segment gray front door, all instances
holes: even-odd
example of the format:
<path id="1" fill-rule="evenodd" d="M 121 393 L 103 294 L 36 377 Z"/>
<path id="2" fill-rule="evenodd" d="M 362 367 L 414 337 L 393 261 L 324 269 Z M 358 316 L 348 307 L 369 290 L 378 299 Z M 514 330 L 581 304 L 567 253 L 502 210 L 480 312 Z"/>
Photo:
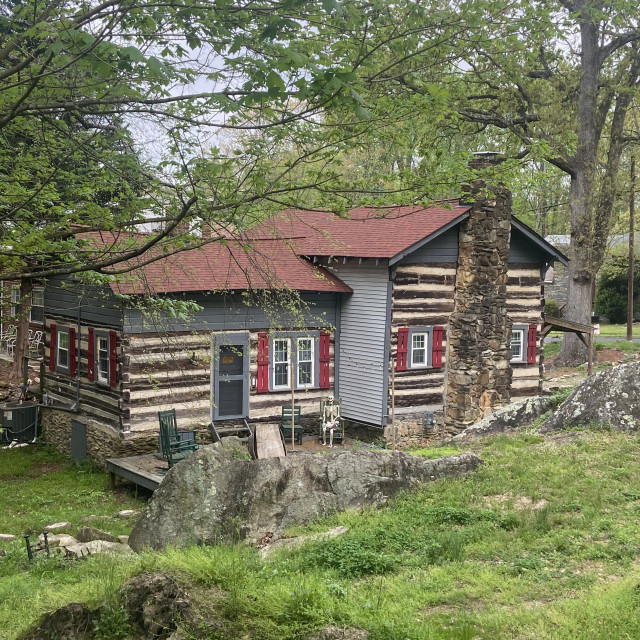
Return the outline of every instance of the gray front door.
<path id="1" fill-rule="evenodd" d="M 249 372 L 249 351 L 248 334 L 218 334 L 214 339 L 213 344 L 214 366 L 212 419 L 217 420 L 248 417 Z"/>
<path id="2" fill-rule="evenodd" d="M 218 378 L 219 382 L 218 391 L 218 417 L 224 417 L 237 416 L 243 414 L 244 396 L 244 345 L 220 345 L 218 354 L 219 372 Z"/>

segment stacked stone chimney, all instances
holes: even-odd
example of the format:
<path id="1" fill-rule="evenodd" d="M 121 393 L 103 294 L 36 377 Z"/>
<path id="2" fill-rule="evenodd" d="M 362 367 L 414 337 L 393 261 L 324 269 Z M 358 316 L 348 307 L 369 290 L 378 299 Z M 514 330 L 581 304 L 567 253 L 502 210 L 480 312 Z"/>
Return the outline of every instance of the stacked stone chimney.
<path id="1" fill-rule="evenodd" d="M 511 379 L 510 352 L 511 322 L 506 309 L 508 260 L 510 241 L 512 201 L 510 192 L 503 186 L 489 187 L 480 179 L 476 179 L 468 189 L 473 202 L 469 218 L 461 223 L 459 237 L 459 258 L 454 301 L 454 310 L 450 318 L 447 339 L 447 377 L 444 418 L 446 431 L 456 433 L 510 401 Z M 479 170 L 495 164 L 499 161 L 496 154 L 483 154 L 470 164 L 470 168 Z"/>

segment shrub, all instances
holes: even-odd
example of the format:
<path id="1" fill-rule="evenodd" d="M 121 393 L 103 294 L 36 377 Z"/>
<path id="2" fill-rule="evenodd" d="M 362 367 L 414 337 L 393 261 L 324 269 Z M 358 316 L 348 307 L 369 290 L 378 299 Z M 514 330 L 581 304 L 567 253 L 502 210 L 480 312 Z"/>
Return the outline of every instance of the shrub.
<path id="1" fill-rule="evenodd" d="M 595 301 L 595 310 L 596 314 L 607 316 L 612 323 L 622 323 L 626 321 L 628 292 L 628 254 L 624 248 L 610 257 L 603 265 L 600 271 Z M 635 263 L 634 280 L 634 299 L 636 299 L 640 288 L 640 266 Z"/>
<path id="2" fill-rule="evenodd" d="M 545 308 L 544 310 L 546 317 L 560 318 L 560 307 L 557 301 L 552 299 L 550 299 L 545 301 Z"/>
<path id="3" fill-rule="evenodd" d="M 123 606 L 117 606 L 113 604 L 107 604 L 100 608 L 100 617 L 94 623 L 94 636 L 95 640 L 124 640 L 130 636 L 131 628 L 129 621 L 129 616 L 126 610 Z"/>
<path id="4" fill-rule="evenodd" d="M 392 571 L 397 565 L 399 560 L 391 555 L 366 548 L 360 540 L 352 538 L 342 538 L 315 545 L 309 549 L 306 555 L 306 563 L 310 566 L 336 570 L 341 576 L 355 578 L 370 575 L 381 575 Z"/>

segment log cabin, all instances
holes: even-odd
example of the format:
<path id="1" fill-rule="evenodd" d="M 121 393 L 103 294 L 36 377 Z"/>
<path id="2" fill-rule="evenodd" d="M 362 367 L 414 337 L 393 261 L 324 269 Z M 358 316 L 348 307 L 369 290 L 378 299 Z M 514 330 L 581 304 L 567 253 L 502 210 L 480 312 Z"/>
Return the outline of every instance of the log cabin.
<path id="1" fill-rule="evenodd" d="M 242 241 L 231 240 L 177 253 L 133 270 L 129 276 L 102 287 L 52 277 L 45 290 L 47 400 L 55 407 L 73 408 L 74 419 L 123 439 L 158 432 L 157 411 L 175 407 L 180 426 L 204 430 L 212 422 L 221 426 L 244 419 L 276 422 L 293 391 L 311 430 L 317 428 L 319 400 L 330 394 L 342 398 L 342 411 L 355 433 L 387 434 L 391 418 L 410 435 L 419 429 L 425 411 L 441 410 L 456 381 L 473 375 L 476 386 L 485 384 L 481 356 L 450 373 L 448 363 L 457 348 L 466 354 L 476 344 L 486 351 L 506 346 L 506 360 L 497 369 L 509 371 L 498 401 L 534 395 L 541 391 L 543 353 L 541 337 L 544 302 L 543 273 L 556 260 L 566 265 L 566 257 L 520 221 L 511 217 L 510 197 L 497 207 L 495 200 L 469 202 L 454 200 L 429 206 L 364 207 L 352 210 L 346 218 L 320 211 L 285 211 L 254 228 Z M 456 306 L 483 279 L 502 295 L 496 311 L 487 302 L 490 296 L 481 288 L 473 318 Z M 468 327 L 500 325 L 498 339 L 485 341 Z M 493 276 L 495 244 L 506 242 L 502 275 Z M 469 235 L 481 233 L 486 255 L 468 255 Z M 452 336 L 450 321 L 455 316 L 468 322 Z M 484 226 L 478 231 L 471 223 L 475 216 Z M 187 313 L 190 302 L 198 304 L 195 313 Z M 460 421 L 448 430 L 459 430 Z M 169 308 L 156 300 L 173 303 Z"/>

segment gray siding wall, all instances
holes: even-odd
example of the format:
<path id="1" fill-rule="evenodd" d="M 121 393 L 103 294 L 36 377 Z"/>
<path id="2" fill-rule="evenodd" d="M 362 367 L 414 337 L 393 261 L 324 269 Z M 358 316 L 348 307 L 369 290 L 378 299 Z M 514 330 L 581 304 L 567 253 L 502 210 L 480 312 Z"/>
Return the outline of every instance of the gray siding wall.
<path id="1" fill-rule="evenodd" d="M 458 233 L 459 225 L 457 225 L 440 235 L 428 243 L 403 258 L 398 264 L 441 263 L 455 263 L 458 259 Z"/>
<path id="2" fill-rule="evenodd" d="M 154 333 L 169 331 L 228 331 L 276 328 L 293 329 L 303 326 L 312 327 L 333 327 L 336 322 L 336 296 L 340 294 L 326 293 L 302 293 L 301 297 L 303 305 L 299 313 L 295 315 L 273 307 L 273 311 L 269 312 L 255 304 L 247 304 L 240 294 L 196 294 L 189 296 L 184 296 L 183 300 L 192 300 L 204 308 L 187 321 L 175 318 L 168 318 L 163 314 L 157 317 L 145 316 L 137 309 L 125 309 L 125 332 L 133 334 Z M 276 298 L 270 298 L 272 304 Z"/>
<path id="3" fill-rule="evenodd" d="M 360 264 L 356 261 L 335 267 L 336 275 L 353 288 L 354 294 L 343 296 L 340 323 L 338 370 L 339 391 L 342 402 L 343 415 L 347 418 L 377 425 L 386 424 L 387 357 L 389 344 L 388 301 L 389 281 L 388 266 L 386 262 L 377 266 L 373 262 Z"/>
<path id="4" fill-rule="evenodd" d="M 531 264 L 538 264 L 543 265 L 548 259 L 548 255 L 544 252 L 536 245 L 519 231 L 512 227 L 511 232 L 511 237 L 508 263 Z"/>
<path id="5" fill-rule="evenodd" d="M 93 324 L 121 329 L 123 325 L 123 313 L 120 301 L 108 286 L 84 285 L 79 285 L 70 281 L 70 276 L 59 276 L 47 279 L 44 294 L 44 300 L 45 316 L 52 315 L 71 319 L 77 321 L 78 317 L 78 306 L 82 303 L 81 318 L 82 324 L 89 325 Z"/>

